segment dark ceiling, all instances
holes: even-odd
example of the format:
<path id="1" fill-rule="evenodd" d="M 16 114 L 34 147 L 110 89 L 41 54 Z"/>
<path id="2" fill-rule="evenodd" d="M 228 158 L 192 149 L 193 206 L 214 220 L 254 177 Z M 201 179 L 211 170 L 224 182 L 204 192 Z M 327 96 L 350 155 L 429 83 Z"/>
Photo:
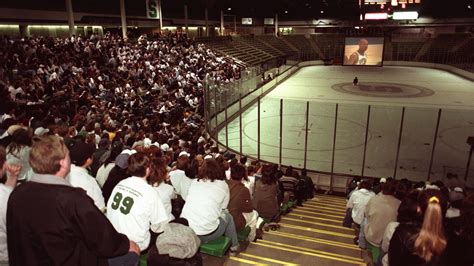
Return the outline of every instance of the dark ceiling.
<path id="1" fill-rule="evenodd" d="M 184 17 L 183 5 L 188 4 L 189 19 L 204 19 L 204 8 L 208 7 L 210 19 L 218 19 L 221 9 L 227 14 L 242 17 L 249 17 L 260 18 L 274 16 L 277 12 L 282 20 L 313 19 L 317 18 L 358 19 L 360 14 L 358 0 L 233 0 L 162 0 L 163 14 L 164 18 L 175 18 Z M 428 16 L 436 18 L 474 18 L 474 0 L 422 0 L 421 4 L 408 6 L 406 10 L 418 10 L 421 16 Z M 119 0 L 72 0 L 74 11 L 81 12 L 96 13 L 119 14 Z M 24 0 L 20 1 L 0 0 L 0 7 L 37 9 L 44 10 L 65 10 L 65 0 Z M 145 0 L 126 0 L 127 15 L 134 16 L 145 16 Z M 367 7 L 364 11 L 380 11 L 380 5 Z M 385 8 L 391 8 L 388 4 Z"/>

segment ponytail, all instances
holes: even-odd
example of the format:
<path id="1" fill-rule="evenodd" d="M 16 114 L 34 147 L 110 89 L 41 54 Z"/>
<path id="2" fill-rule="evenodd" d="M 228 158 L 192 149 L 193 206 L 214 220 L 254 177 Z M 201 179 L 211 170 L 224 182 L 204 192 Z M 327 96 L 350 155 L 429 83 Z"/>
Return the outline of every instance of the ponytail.
<path id="1" fill-rule="evenodd" d="M 420 257 L 426 262 L 430 262 L 434 255 L 439 255 L 446 249 L 447 241 L 443 229 L 443 214 L 439 199 L 435 195 L 429 199 L 429 202 L 425 212 L 422 227 L 415 241 L 415 253 Z"/>

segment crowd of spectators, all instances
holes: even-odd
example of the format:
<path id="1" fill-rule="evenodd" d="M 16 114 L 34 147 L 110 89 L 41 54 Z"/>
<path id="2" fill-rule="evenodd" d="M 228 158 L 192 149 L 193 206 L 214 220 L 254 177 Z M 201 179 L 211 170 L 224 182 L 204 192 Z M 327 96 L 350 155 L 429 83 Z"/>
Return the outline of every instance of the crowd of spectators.
<path id="1" fill-rule="evenodd" d="M 231 239 L 231 255 L 240 251 L 237 232 L 250 226 L 249 242 L 262 237 L 264 224 L 278 221 L 281 203 L 293 199 L 302 202 L 313 195 L 313 185 L 310 178 L 300 177 L 297 172 L 290 169 L 287 177 L 274 165 L 262 165 L 221 150 L 205 131 L 203 117 L 203 94 L 204 80 L 209 79 L 215 83 L 229 83 L 239 78 L 241 69 L 229 58 L 217 56 L 213 51 L 181 34 L 169 33 L 150 36 L 142 36 L 136 41 L 125 41 L 112 35 L 56 39 L 40 37 L 16 40 L 6 38 L 0 39 L 0 155 L 0 199 L 0 265 L 41 265 L 46 264 L 69 265 L 134 265 L 141 254 L 147 253 L 149 265 L 159 265 L 182 260 L 197 264 L 203 263 L 198 251 L 201 243 L 212 241 L 223 235 Z"/>
<path id="2" fill-rule="evenodd" d="M 377 184 L 373 186 L 369 180 L 354 180 L 354 190 L 350 191 L 344 226 L 355 228 L 356 235 L 354 241 L 359 247 L 369 250 L 374 265 L 389 265 L 393 266 L 406 265 L 473 265 L 474 261 L 473 253 L 474 249 L 473 227 L 474 209 L 474 194 L 466 194 L 465 189 L 465 183 L 455 177 L 449 177 L 445 183 L 438 181 L 428 184 L 424 182 L 412 183 L 406 179 L 396 180 L 390 178 L 377 180 Z"/>

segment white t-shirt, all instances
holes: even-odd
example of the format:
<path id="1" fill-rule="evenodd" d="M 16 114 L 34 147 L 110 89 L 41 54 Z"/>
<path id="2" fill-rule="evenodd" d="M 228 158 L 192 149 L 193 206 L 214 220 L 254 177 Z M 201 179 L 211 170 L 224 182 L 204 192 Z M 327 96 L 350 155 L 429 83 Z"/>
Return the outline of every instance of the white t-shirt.
<path id="1" fill-rule="evenodd" d="M 93 200 L 95 205 L 102 211 L 105 209 L 105 204 L 102 192 L 97 182 L 93 177 L 89 175 L 86 169 L 77 166 L 71 163 L 71 169 L 69 174 L 66 179 L 74 187 L 78 187 L 84 189 L 89 197 Z"/>
<path id="2" fill-rule="evenodd" d="M 107 179 L 110 172 L 113 168 L 115 165 L 115 163 L 110 163 L 106 165 L 102 165 L 98 170 L 96 177 L 97 182 L 102 189 Z"/>
<path id="3" fill-rule="evenodd" d="M 131 240 L 136 242 L 142 251 L 148 247 L 150 242 L 150 228 L 157 232 L 163 231 L 153 229 L 167 223 L 168 219 L 164 206 L 157 191 L 142 178 L 136 177 L 130 177 L 119 182 L 113 190 L 107 204 L 107 217 L 118 232 L 126 235 Z"/>
<path id="4" fill-rule="evenodd" d="M 168 215 L 168 223 L 176 218 L 172 215 L 172 205 L 171 200 L 176 198 L 177 197 L 173 187 L 170 185 L 163 182 L 158 186 L 153 189 L 157 190 L 161 199 L 166 212 Z"/>
<path id="5" fill-rule="evenodd" d="M 375 196 L 375 193 L 366 189 L 359 189 L 361 190 L 354 191 L 351 196 L 347 204 L 347 208 L 352 208 L 352 218 L 354 222 L 360 225 L 364 217 L 364 212 L 367 204 L 370 199 Z"/>
<path id="6" fill-rule="evenodd" d="M 229 188 L 226 182 L 222 180 L 216 180 L 213 182 L 206 180 L 193 180 L 189 188 L 188 197 L 182 211 L 181 217 L 187 219 L 189 223 L 189 227 L 193 229 L 197 235 L 205 235 L 214 231 L 219 226 L 219 218 L 223 209 L 227 208 L 230 198 L 230 193 Z"/>
<path id="7" fill-rule="evenodd" d="M 189 188 L 192 181 L 193 180 L 186 176 L 184 171 L 182 170 L 177 169 L 172 171 L 169 174 L 171 183 L 175 190 L 177 194 L 179 194 L 186 202 L 186 200 L 188 193 Z"/>
<path id="8" fill-rule="evenodd" d="M 8 260 L 7 238 L 6 231 L 7 230 L 6 225 L 6 219 L 7 207 L 8 199 L 13 189 L 9 187 L 2 184 L 0 184 L 0 262 L 7 262 Z"/>

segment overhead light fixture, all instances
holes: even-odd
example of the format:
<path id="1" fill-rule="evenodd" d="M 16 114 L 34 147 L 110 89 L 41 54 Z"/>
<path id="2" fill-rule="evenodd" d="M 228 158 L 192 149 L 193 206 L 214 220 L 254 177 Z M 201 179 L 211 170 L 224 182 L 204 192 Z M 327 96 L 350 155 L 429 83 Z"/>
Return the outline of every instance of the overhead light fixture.
<path id="1" fill-rule="evenodd" d="M 388 13 L 366 13 L 365 16 L 365 20 L 384 20 L 388 19 Z"/>
<path id="2" fill-rule="evenodd" d="M 391 0 L 391 5 L 394 6 L 398 6 L 398 0 Z"/>
<path id="3" fill-rule="evenodd" d="M 324 14 L 324 11 L 322 10 L 319 12 L 322 14 Z"/>
<path id="4" fill-rule="evenodd" d="M 233 9 L 230 7 L 229 6 L 227 10 L 230 11 Z"/>
<path id="5" fill-rule="evenodd" d="M 287 14 L 288 14 L 288 11 L 286 9 L 284 13 Z"/>
<path id="6" fill-rule="evenodd" d="M 394 12 L 393 15 L 393 20 L 413 20 L 418 19 L 419 15 L 418 12 L 414 11 L 403 11 L 401 12 Z"/>

